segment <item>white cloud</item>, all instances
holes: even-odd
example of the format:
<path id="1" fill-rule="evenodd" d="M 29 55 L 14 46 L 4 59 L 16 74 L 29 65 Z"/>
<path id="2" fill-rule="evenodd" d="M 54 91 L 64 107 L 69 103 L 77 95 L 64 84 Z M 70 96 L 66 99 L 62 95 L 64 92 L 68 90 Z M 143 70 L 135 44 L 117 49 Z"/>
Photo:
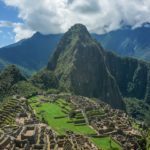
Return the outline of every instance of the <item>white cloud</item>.
<path id="1" fill-rule="evenodd" d="M 17 23 L 6 21 L 0 21 L 0 27 L 5 27 L 12 28 L 14 33 L 15 33 L 15 42 L 19 41 L 19 40 L 27 38 L 33 35 L 34 31 L 32 30 L 26 25 L 22 23 Z M 7 33 L 10 38 L 13 39 L 13 35 L 9 32 Z"/>
<path id="2" fill-rule="evenodd" d="M 30 37 L 34 34 L 34 30 L 33 32 L 30 28 L 23 24 L 19 23 L 15 23 L 15 28 L 14 26 L 13 32 L 14 32 L 16 36 L 15 35 L 15 40 L 16 42 L 22 39 L 24 39 Z"/>
<path id="3" fill-rule="evenodd" d="M 31 35 L 32 31 L 39 31 L 46 34 L 51 33 L 56 33 L 65 32 L 71 26 L 76 23 L 82 23 L 86 25 L 91 32 L 101 33 L 111 31 L 119 28 L 123 25 L 130 25 L 134 28 L 140 26 L 145 22 L 150 22 L 150 0 L 3 0 L 6 5 L 14 6 L 14 7 L 18 8 L 19 12 L 19 17 L 23 19 L 26 25 L 20 24 L 15 25 L 14 31 L 17 35 L 16 36 L 16 40 L 26 37 Z"/>
<path id="4" fill-rule="evenodd" d="M 8 21 L 2 21 L 1 19 L 0 23 L 0 27 L 12 27 L 13 25 L 13 23 Z"/>

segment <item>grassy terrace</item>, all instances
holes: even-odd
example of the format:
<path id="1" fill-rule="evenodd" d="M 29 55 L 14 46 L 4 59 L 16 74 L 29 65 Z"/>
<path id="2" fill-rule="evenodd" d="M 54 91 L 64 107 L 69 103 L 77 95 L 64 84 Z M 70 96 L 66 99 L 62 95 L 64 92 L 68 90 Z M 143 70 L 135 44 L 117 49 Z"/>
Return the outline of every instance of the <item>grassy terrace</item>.
<path id="1" fill-rule="evenodd" d="M 59 134 L 66 134 L 64 133 L 68 130 L 70 130 L 76 133 L 86 135 L 91 135 L 96 134 L 95 130 L 94 130 L 89 126 L 86 124 L 84 118 L 81 113 L 80 113 L 76 115 L 77 117 L 73 119 L 71 119 L 68 117 L 68 113 L 72 108 L 71 104 L 66 103 L 66 101 L 61 99 L 57 100 L 58 101 L 54 103 L 46 102 L 40 102 L 40 99 L 43 99 L 43 97 L 34 97 L 30 99 L 29 102 L 31 106 L 35 112 L 37 116 L 41 121 L 45 121 L 49 125 Z M 105 150 L 109 150 L 110 148 L 110 139 L 106 137 L 107 138 L 91 138 L 91 141 L 96 144 L 99 148 L 101 148 Z M 112 140 L 111 143 L 112 147 L 117 150 L 117 149 L 120 150 L 121 149 L 119 145 L 117 144 Z M 45 101 L 45 98 L 44 99 Z"/>
<path id="2" fill-rule="evenodd" d="M 94 138 L 90 139 L 94 142 L 92 143 L 96 143 L 94 144 L 98 146 L 98 147 L 103 149 L 104 150 L 121 150 L 121 147 L 116 143 L 112 140 L 111 139 L 110 137 L 104 137 L 102 138 Z"/>
<path id="3" fill-rule="evenodd" d="M 14 119 L 17 113 L 21 111 L 21 108 L 16 108 L 17 100 L 13 100 L 12 99 L 8 100 L 4 101 L 6 102 L 0 103 L 0 114 L 2 115 L 2 119 L 0 121 L 0 126 L 10 125 L 14 125 L 15 123 L 15 119 Z M 13 109 L 15 108 L 15 112 Z"/>
<path id="4" fill-rule="evenodd" d="M 72 122 L 76 120 L 70 120 L 68 116 L 65 112 L 62 111 L 62 109 L 66 109 L 70 110 L 70 107 L 67 105 L 66 104 L 65 108 L 61 108 L 65 106 L 62 105 L 66 103 L 65 102 L 64 100 L 60 100 L 56 103 L 43 103 L 39 104 L 39 102 L 37 102 L 31 103 L 32 108 L 36 111 L 37 116 L 41 121 L 43 117 L 51 127 L 59 134 L 65 134 L 65 131 L 68 130 L 72 130 L 77 133 L 84 134 L 95 134 L 95 131 L 88 126 L 89 125 L 83 124 L 76 124 Z"/>

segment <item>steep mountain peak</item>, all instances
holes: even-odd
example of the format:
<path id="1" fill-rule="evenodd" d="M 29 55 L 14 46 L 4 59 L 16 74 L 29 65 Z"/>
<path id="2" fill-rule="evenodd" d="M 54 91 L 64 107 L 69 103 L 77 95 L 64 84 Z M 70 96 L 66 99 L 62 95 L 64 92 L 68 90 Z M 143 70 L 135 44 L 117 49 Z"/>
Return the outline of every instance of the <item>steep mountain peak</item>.
<path id="1" fill-rule="evenodd" d="M 70 28 L 68 32 L 80 33 L 84 33 L 82 32 L 87 33 L 89 34 L 87 29 L 86 26 L 85 26 L 82 24 L 76 24 L 74 25 Z"/>
<path id="2" fill-rule="evenodd" d="M 76 24 L 70 28 L 65 34 L 64 36 L 64 40 L 70 40 L 68 39 L 72 40 L 76 39 L 81 41 L 85 41 L 83 42 L 90 40 L 91 40 L 91 36 L 88 31 L 86 27 L 87 26 L 85 26 L 81 24 Z"/>
<path id="3" fill-rule="evenodd" d="M 39 37 L 43 36 L 43 34 L 39 32 L 37 32 L 33 34 L 32 38 L 35 37 Z"/>
<path id="4" fill-rule="evenodd" d="M 59 82 L 59 87 L 63 89 L 64 91 L 68 91 L 78 95 L 81 95 L 91 97 L 96 97 L 100 98 L 111 105 L 116 108 L 123 108 L 124 107 L 121 94 L 120 93 L 115 80 L 111 74 L 110 73 L 105 63 L 105 54 L 102 47 L 94 40 L 93 40 L 85 26 L 80 24 L 76 24 L 69 29 L 68 32 L 65 33 L 57 47 L 55 52 L 54 53 L 52 58 L 51 58 L 47 68 L 52 71 L 53 71 Z"/>
<path id="5" fill-rule="evenodd" d="M 67 56 L 69 53 L 69 55 L 73 55 L 73 53 L 78 49 L 82 49 L 77 47 L 88 47 L 86 46 L 91 45 L 95 43 L 92 38 L 86 27 L 87 26 L 85 26 L 81 24 L 76 24 L 70 28 L 64 35 L 60 41 L 52 58 L 51 58 L 49 63 L 48 64 L 48 69 L 53 70 L 55 69 L 59 55 L 64 52 L 64 54 L 67 50 L 68 52 Z"/>

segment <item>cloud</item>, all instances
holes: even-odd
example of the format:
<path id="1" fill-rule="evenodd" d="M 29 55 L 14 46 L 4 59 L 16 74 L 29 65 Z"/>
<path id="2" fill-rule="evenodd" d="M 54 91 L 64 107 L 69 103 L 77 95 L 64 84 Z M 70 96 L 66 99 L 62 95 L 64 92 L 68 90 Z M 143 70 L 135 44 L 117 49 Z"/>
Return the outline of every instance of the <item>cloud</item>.
<path id="1" fill-rule="evenodd" d="M 8 21 L 2 21 L 1 19 L 0 23 L 0 27 L 12 27 L 13 25 L 13 23 Z"/>
<path id="2" fill-rule="evenodd" d="M 32 36 L 32 35 L 36 32 L 32 30 L 27 26 L 21 23 L 16 23 L 14 28 L 13 31 L 14 32 L 16 36 L 15 35 L 15 40 L 16 42 L 22 39 L 24 39 Z"/>
<path id="3" fill-rule="evenodd" d="M 8 21 L 0 21 L 0 28 L 3 27 L 8 28 L 12 28 L 12 29 L 15 34 L 15 39 L 14 37 L 15 41 L 15 42 L 19 41 L 19 40 L 27 38 L 33 35 L 34 31 L 29 28 L 28 26 L 23 23 L 16 23 Z M 9 32 L 7 34 L 9 35 L 11 39 L 13 39 L 13 35 Z M 1 34 L 1 30 L 0 32 Z"/>
<path id="4" fill-rule="evenodd" d="M 150 22 L 150 0 L 37 0 L 3 0 L 6 5 L 12 6 L 18 8 L 19 12 L 18 16 L 23 20 L 26 25 L 20 24 L 16 24 L 14 31 L 17 35 L 15 40 L 25 37 L 29 36 L 34 31 L 39 31 L 45 34 L 52 33 L 60 33 L 67 31 L 69 27 L 76 23 L 81 23 L 86 25 L 91 32 L 100 33 L 108 32 L 120 28 L 124 25 L 130 25 L 134 28 L 141 26 L 145 22 Z M 4 23 L 9 26 L 9 21 Z"/>
<path id="5" fill-rule="evenodd" d="M 93 1 L 89 0 L 90 1 L 84 0 L 75 0 L 77 1 L 71 0 L 71 1 L 69 0 L 68 3 L 69 4 L 71 9 L 72 9 L 72 11 L 78 12 L 82 14 L 98 13 L 100 13 L 101 7 L 100 9 L 99 1 L 97 0 L 91 0 Z"/>

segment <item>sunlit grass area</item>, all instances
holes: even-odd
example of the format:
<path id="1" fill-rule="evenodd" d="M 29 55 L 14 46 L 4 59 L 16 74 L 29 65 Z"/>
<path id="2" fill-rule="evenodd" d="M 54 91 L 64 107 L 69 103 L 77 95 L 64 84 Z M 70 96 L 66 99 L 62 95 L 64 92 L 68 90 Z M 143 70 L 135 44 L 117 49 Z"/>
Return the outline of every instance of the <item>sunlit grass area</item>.
<path id="1" fill-rule="evenodd" d="M 36 115 L 40 120 L 45 122 L 54 129 L 57 133 L 58 134 L 65 134 L 66 131 L 69 130 L 79 134 L 88 135 L 86 136 L 95 135 L 96 133 L 96 131 L 84 122 L 85 123 L 79 123 L 85 120 L 81 113 L 78 113 L 75 118 L 71 119 L 68 115 L 72 108 L 71 104 L 68 104 L 65 100 L 61 99 L 60 99 L 55 102 L 50 102 L 45 98 L 41 96 L 39 97 L 32 97 L 29 101 L 30 104 L 34 111 L 35 111 Z M 90 139 L 96 146 L 105 150 L 113 149 L 117 150 L 121 150 L 121 148 L 115 141 L 111 140 L 111 145 L 110 143 L 110 139 L 109 137 L 105 137 L 103 138 L 90 138 Z M 44 98 L 45 102 L 41 102 L 40 100 Z"/>

